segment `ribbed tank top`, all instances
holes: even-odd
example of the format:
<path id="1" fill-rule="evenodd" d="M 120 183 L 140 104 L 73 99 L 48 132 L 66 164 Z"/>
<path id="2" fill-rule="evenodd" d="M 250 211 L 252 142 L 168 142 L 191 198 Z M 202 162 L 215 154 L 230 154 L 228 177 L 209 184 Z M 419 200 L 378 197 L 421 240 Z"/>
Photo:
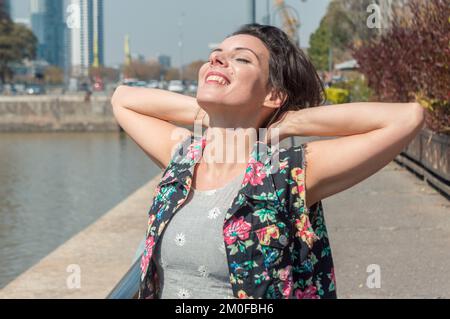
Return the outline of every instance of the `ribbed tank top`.
<path id="1" fill-rule="evenodd" d="M 245 173 L 241 174 L 221 188 L 207 191 L 200 191 L 192 188 L 188 198 L 181 208 L 177 211 L 165 228 L 155 249 L 155 258 L 161 286 L 161 299 L 191 298 L 198 299 L 213 299 L 234 298 L 230 282 L 228 264 L 224 246 L 223 229 L 224 216 L 231 205 L 240 188 Z"/>

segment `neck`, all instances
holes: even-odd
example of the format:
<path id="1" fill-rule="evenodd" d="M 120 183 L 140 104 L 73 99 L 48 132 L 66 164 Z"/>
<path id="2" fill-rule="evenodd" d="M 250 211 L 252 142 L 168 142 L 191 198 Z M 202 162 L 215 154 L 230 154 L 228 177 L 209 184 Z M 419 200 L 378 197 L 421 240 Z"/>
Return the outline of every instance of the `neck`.
<path id="1" fill-rule="evenodd" d="M 210 127 L 205 131 L 206 144 L 203 151 L 203 155 L 200 162 L 204 166 L 206 171 L 208 171 L 217 176 L 232 175 L 236 171 L 240 171 L 246 167 L 250 158 L 250 154 L 256 141 L 258 140 L 258 131 L 253 128 L 234 128 Z"/>

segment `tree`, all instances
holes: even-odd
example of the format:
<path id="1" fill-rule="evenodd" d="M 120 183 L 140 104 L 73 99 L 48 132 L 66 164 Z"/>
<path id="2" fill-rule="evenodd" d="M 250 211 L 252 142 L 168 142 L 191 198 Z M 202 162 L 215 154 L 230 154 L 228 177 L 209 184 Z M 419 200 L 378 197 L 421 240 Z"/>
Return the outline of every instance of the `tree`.
<path id="1" fill-rule="evenodd" d="M 49 66 L 45 69 L 44 74 L 45 82 L 48 84 L 62 84 L 64 81 L 64 71 L 59 67 L 51 65 L 52 66 Z"/>
<path id="2" fill-rule="evenodd" d="M 311 35 L 310 42 L 310 46 L 308 53 L 317 69 L 328 69 L 328 63 L 329 49 L 332 48 L 333 58 L 334 61 L 341 62 L 352 58 L 352 53 L 353 49 L 370 40 L 376 38 L 380 35 L 379 29 L 375 28 L 370 28 L 367 24 L 368 20 L 373 13 L 370 9 L 372 4 L 379 4 L 386 0 L 334 0 L 330 2 L 325 15 L 322 19 L 319 28 Z M 397 8 L 403 8 L 403 5 L 406 0 L 397 0 L 392 8 L 396 15 L 400 12 Z M 383 28 L 387 26 L 382 25 Z M 377 19 L 381 18 L 377 16 Z"/>
<path id="3" fill-rule="evenodd" d="M 168 81 L 173 80 L 180 79 L 180 75 L 179 68 L 168 68 L 165 74 L 165 80 Z"/>
<path id="4" fill-rule="evenodd" d="M 115 83 L 119 81 L 120 77 L 120 70 L 118 69 L 113 68 L 104 66 L 100 66 L 97 68 L 91 66 L 89 70 L 89 76 L 92 78 L 96 75 L 103 79 L 105 82 L 110 83 Z"/>
<path id="5" fill-rule="evenodd" d="M 328 26 L 325 18 L 322 18 L 319 28 L 311 35 L 310 40 L 310 46 L 308 49 L 308 54 L 312 62 L 316 68 L 320 70 L 324 70 L 328 69 L 328 61 L 330 45 L 330 34 Z"/>
<path id="6" fill-rule="evenodd" d="M 197 81 L 198 79 L 198 75 L 200 68 L 207 62 L 202 60 L 198 60 L 191 63 L 185 68 L 184 75 L 184 79 L 188 80 L 192 80 Z"/>
<path id="7" fill-rule="evenodd" d="M 159 79 L 161 70 L 161 67 L 159 63 L 154 61 L 149 62 L 145 62 L 137 61 L 133 60 L 129 65 L 124 67 L 124 74 L 126 74 L 126 77 L 136 78 L 140 80 L 147 81 L 151 79 Z"/>
<path id="8" fill-rule="evenodd" d="M 5 9 L 5 7 L 4 0 L 0 0 L 0 21 L 5 20 L 10 20 L 10 18 Z"/>
<path id="9" fill-rule="evenodd" d="M 14 24 L 9 18 L 5 18 L 4 14 L 0 9 L 0 83 L 5 83 L 7 77 L 12 79 L 12 71 L 8 64 L 15 62 L 21 62 L 24 58 L 34 59 L 36 55 L 37 38 L 35 36 L 27 27 L 21 24 Z"/>
<path id="10" fill-rule="evenodd" d="M 353 53 L 359 63 L 361 72 L 367 77 L 369 86 L 375 91 L 378 100 L 394 102 L 406 102 L 416 99 L 431 111 L 427 113 L 427 126 L 437 132 L 450 134 L 450 79 L 449 75 L 450 61 L 450 22 L 448 10 L 450 6 L 450 0 L 436 0 L 432 1 L 410 0 L 407 6 L 411 16 L 397 17 L 393 20 L 391 29 L 379 38 L 364 45 Z"/>

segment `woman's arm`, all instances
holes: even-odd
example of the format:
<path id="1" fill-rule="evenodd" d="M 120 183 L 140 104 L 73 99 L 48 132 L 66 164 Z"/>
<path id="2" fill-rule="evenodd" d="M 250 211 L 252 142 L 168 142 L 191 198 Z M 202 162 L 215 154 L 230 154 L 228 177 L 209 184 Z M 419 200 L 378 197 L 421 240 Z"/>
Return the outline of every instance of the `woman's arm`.
<path id="1" fill-rule="evenodd" d="M 124 130 L 136 143 L 160 168 L 164 169 L 169 164 L 174 149 L 177 144 L 191 133 L 187 128 L 180 127 L 174 124 L 185 125 L 193 125 L 195 118 L 200 119 L 204 116 L 204 112 L 197 103 L 196 98 L 158 89 L 129 87 L 121 85 L 116 89 L 111 99 L 114 115 L 118 123 Z M 210 125 L 206 116 L 206 120 L 202 122 L 204 126 Z"/>
<path id="2" fill-rule="evenodd" d="M 365 133 L 391 125 L 397 122 L 403 122 L 413 116 L 419 115 L 419 117 L 423 117 L 423 109 L 418 103 L 393 103 L 360 102 L 356 103 L 351 103 L 321 106 L 303 109 L 298 111 L 290 111 L 286 116 L 283 126 L 283 131 L 286 136 L 345 136 Z"/>
<path id="3" fill-rule="evenodd" d="M 411 141 L 421 129 L 424 123 L 424 109 L 417 103 L 350 103 L 346 104 L 323 106 L 288 112 L 283 121 L 282 128 L 283 136 L 345 136 L 333 139 L 319 140 L 306 143 L 306 151 L 305 158 L 307 163 L 305 172 L 306 204 L 308 208 L 318 201 L 349 188 L 367 178 L 382 168 L 395 158 Z"/>
<path id="4" fill-rule="evenodd" d="M 131 87 L 124 85 L 119 85 L 115 91 L 111 102 L 138 113 L 174 123 L 180 125 L 193 125 L 195 119 L 200 119 L 206 114 L 198 104 L 195 97 L 185 95 L 165 90 L 149 88 Z M 207 116 L 202 126 L 208 126 Z"/>

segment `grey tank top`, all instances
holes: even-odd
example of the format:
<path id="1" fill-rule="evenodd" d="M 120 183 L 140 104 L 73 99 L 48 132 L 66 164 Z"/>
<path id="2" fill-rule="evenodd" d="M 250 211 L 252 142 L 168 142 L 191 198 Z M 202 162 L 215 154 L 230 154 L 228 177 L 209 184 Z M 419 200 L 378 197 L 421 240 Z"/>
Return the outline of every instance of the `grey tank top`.
<path id="1" fill-rule="evenodd" d="M 155 259 L 161 287 L 161 299 L 177 299 L 181 298 L 206 299 L 223 299 L 234 298 L 230 281 L 228 265 L 224 244 L 223 231 L 224 218 L 240 188 L 245 173 L 242 173 L 220 189 L 201 191 L 192 188 L 188 198 L 181 208 L 177 211 L 165 228 L 155 249 Z"/>

